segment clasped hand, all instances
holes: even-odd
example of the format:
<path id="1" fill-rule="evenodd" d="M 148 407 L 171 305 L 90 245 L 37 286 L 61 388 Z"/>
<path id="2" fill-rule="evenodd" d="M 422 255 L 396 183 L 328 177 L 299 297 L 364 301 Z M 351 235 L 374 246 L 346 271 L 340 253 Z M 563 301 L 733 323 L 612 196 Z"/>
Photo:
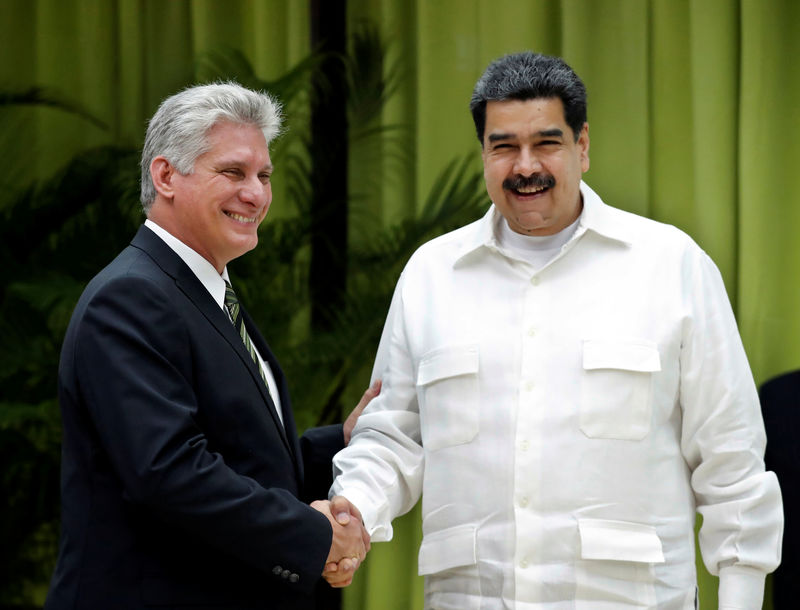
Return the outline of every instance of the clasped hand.
<path id="1" fill-rule="evenodd" d="M 331 547 L 322 577 L 333 587 L 345 587 L 351 584 L 356 570 L 364 559 L 370 548 L 370 538 L 363 525 L 360 513 L 345 497 L 337 496 L 330 501 L 319 500 L 312 503 L 311 507 L 321 512 L 329 519 L 333 532 L 333 537 Z"/>

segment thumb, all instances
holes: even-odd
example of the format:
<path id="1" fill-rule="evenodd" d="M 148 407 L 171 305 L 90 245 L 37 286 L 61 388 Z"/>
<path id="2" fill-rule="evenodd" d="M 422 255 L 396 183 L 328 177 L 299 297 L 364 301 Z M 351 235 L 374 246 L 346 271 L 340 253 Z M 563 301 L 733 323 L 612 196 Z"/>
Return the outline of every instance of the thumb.
<path id="1" fill-rule="evenodd" d="M 345 498 L 341 496 L 336 496 L 331 500 L 330 509 L 331 513 L 340 525 L 347 525 L 350 520 L 350 502 Z"/>

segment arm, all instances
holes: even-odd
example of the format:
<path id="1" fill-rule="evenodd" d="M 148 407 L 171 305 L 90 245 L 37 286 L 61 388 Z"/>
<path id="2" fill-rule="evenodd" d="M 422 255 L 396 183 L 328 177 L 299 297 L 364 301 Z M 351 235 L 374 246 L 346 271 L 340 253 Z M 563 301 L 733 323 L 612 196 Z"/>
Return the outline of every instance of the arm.
<path id="1" fill-rule="evenodd" d="M 365 525 L 373 541 L 390 540 L 392 535 L 391 520 L 412 508 L 421 495 L 424 454 L 421 444 L 419 415 L 416 394 L 416 374 L 407 341 L 402 309 L 402 295 L 403 277 L 396 288 L 384 328 L 373 370 L 373 378 L 383 379 L 380 393 L 367 407 L 356 423 L 350 444 L 333 458 L 335 480 L 330 492 L 330 497 L 343 496 L 360 510 Z"/>
<path id="2" fill-rule="evenodd" d="M 774 472 L 765 472 L 763 458 L 766 439 L 756 390 L 737 328 L 718 270 L 704 253 L 698 252 L 687 259 L 685 278 L 689 278 L 685 298 L 690 313 L 684 325 L 681 359 L 681 380 L 680 399 L 683 409 L 682 452 L 692 472 L 691 481 L 703 520 L 699 541 L 705 565 L 711 573 L 720 577 L 719 596 L 721 609 L 761 609 L 765 576 L 779 564 L 783 522 L 780 492 Z"/>
<path id="3" fill-rule="evenodd" d="M 354 409 L 347 418 L 343 425 L 334 425 L 312 428 L 306 431 L 300 440 L 305 472 L 304 497 L 309 502 L 316 498 L 327 497 L 329 489 L 332 483 L 332 470 L 331 465 L 333 456 L 349 443 L 353 429 L 359 417 L 369 402 L 380 393 L 381 381 L 376 381 L 364 393 Z"/>
<path id="4" fill-rule="evenodd" d="M 343 425 L 344 443 L 346 447 L 350 442 L 354 428 L 360 416 L 366 407 L 374 398 L 380 394 L 382 383 L 380 379 L 376 379 L 364 393 L 354 409 L 347 418 Z"/>
<path id="5" fill-rule="evenodd" d="M 344 498 L 336 496 L 331 502 L 317 501 L 311 503 L 312 507 L 324 513 L 328 518 L 334 533 L 334 541 L 328 558 L 323 576 L 332 587 L 343 587 L 351 584 L 354 573 L 370 548 L 370 538 L 365 529 L 359 511 Z M 349 443 L 353 427 L 366 406 L 380 392 L 381 382 L 377 381 L 366 390 L 342 427 L 333 426 L 311 429 L 300 439 L 306 471 L 305 480 L 305 493 L 315 497 L 321 497 L 327 494 L 332 482 L 331 461 L 336 452 L 342 448 L 342 439 L 345 445 Z M 353 528 L 357 529 L 363 544 L 363 553 L 347 554 L 338 543 L 337 534 Z"/>

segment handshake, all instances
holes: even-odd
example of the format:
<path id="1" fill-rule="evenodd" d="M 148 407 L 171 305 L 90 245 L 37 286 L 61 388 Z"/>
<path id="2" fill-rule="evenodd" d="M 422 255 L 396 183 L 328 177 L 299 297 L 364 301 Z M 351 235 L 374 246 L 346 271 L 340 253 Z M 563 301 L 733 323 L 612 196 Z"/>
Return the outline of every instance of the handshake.
<path id="1" fill-rule="evenodd" d="M 351 584 L 356 570 L 365 557 L 370 548 L 370 538 L 363 525 L 361 514 L 345 497 L 335 496 L 331 501 L 321 500 L 313 502 L 310 506 L 322 513 L 329 519 L 333 533 L 331 548 L 322 576 L 333 587 L 345 587 Z M 379 394 L 382 386 L 381 381 L 377 380 L 365 392 L 356 406 L 343 424 L 344 445 L 348 445 L 351 439 L 352 432 L 359 417 L 369 402 Z"/>
<path id="2" fill-rule="evenodd" d="M 322 576 L 333 587 L 345 587 L 351 584 L 356 570 L 365 557 L 370 548 L 370 538 L 363 525 L 360 512 L 345 497 L 337 496 L 329 501 L 319 500 L 312 503 L 311 507 L 322 513 L 329 519 L 333 532 L 331 547 Z"/>

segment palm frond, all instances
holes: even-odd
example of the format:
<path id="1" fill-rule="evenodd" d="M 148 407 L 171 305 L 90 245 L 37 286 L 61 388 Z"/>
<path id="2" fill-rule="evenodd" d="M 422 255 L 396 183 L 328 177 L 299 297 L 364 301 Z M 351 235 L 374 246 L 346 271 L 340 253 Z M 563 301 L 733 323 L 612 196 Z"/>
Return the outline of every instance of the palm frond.
<path id="1" fill-rule="evenodd" d="M 481 173 L 470 168 L 474 160 L 469 155 L 460 159 L 454 159 L 442 170 L 416 216 L 386 230 L 386 234 L 377 235 L 367 240 L 353 252 L 353 258 L 359 261 L 358 265 L 371 269 L 385 265 L 387 261 L 401 261 L 403 265 L 417 247 L 432 237 L 468 223 L 478 218 L 484 213 L 487 206 Z"/>
<path id="2" fill-rule="evenodd" d="M 61 94 L 44 87 L 37 86 L 22 90 L 0 90 L 0 107 L 7 106 L 38 106 L 55 108 L 75 115 L 80 117 L 97 127 L 108 131 L 109 125 L 78 103 L 68 99 Z"/>
<path id="3" fill-rule="evenodd" d="M 402 80 L 402 72 L 398 60 L 388 61 L 389 49 L 375 24 L 367 21 L 362 21 L 356 25 L 350 39 L 349 52 L 343 59 L 348 90 L 348 106 L 351 129 L 355 130 L 354 136 L 357 137 L 360 129 L 378 119 L 386 103 L 397 90 Z"/>
<path id="4" fill-rule="evenodd" d="M 311 75 L 318 69 L 322 61 L 322 56 L 319 52 L 309 54 L 274 80 L 264 80 L 257 76 L 251 63 L 239 49 L 228 47 L 220 47 L 202 55 L 197 62 L 199 82 L 207 82 L 232 79 L 251 89 L 264 90 L 274 95 L 286 106 L 292 105 L 296 99 L 308 94 Z"/>

